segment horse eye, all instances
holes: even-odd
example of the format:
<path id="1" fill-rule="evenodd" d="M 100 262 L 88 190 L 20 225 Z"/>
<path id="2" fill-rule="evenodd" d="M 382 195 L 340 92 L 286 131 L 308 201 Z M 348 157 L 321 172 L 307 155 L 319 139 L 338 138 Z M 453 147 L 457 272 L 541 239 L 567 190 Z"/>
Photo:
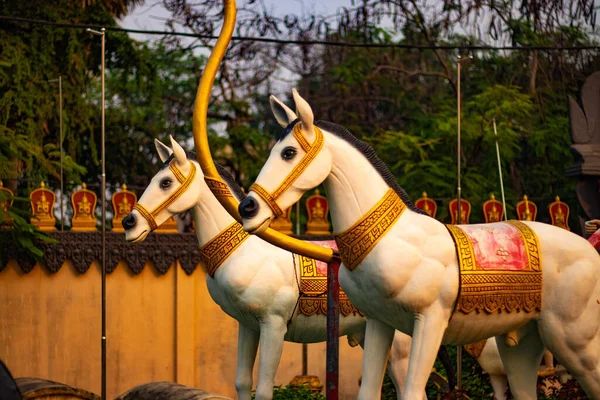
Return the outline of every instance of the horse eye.
<path id="1" fill-rule="evenodd" d="M 171 186 L 172 182 L 172 180 L 168 178 L 164 178 L 160 183 L 160 186 L 162 190 L 167 189 Z"/>
<path id="2" fill-rule="evenodd" d="M 286 160 L 290 160 L 294 158 L 297 153 L 296 149 L 292 147 L 287 147 L 282 151 L 281 155 L 282 159 Z"/>

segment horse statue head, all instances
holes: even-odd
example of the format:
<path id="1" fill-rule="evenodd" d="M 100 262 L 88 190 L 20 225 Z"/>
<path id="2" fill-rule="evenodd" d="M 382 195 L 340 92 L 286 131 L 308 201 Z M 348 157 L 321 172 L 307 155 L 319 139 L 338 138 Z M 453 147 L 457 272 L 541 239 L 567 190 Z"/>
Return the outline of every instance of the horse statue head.
<path id="1" fill-rule="evenodd" d="M 201 189 L 205 186 L 202 171 L 192 155 L 188 153 L 171 137 L 172 149 L 155 139 L 156 150 L 163 164 L 158 172 L 153 178 L 141 197 L 134 207 L 133 211 L 121 221 L 125 231 L 127 242 L 136 242 L 143 241 L 149 233 L 173 216 L 192 208 L 197 202 L 201 194 Z"/>
<path id="2" fill-rule="evenodd" d="M 324 137 L 321 130 L 314 122 L 314 116 L 311 108 L 294 88 L 293 95 L 297 110 L 297 114 L 274 96 L 270 97 L 272 111 L 277 121 L 284 129 L 277 142 L 272 149 L 270 155 L 255 182 L 249 189 L 251 193 L 240 204 L 238 209 L 244 223 L 244 229 L 250 232 L 260 232 L 267 228 L 271 220 L 279 216 L 288 208 L 297 202 L 306 191 L 318 186 L 328 177 L 332 168 L 332 158 L 327 148 L 324 144 Z"/>

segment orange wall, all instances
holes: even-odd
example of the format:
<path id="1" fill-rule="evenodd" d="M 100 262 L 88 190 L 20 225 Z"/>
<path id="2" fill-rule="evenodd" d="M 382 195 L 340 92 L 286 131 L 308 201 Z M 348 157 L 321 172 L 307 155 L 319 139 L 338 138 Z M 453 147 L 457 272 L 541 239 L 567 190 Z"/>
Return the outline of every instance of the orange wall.
<path id="1" fill-rule="evenodd" d="M 206 288 L 205 275 L 199 266 L 190 277 L 177 265 L 161 276 L 149 263 L 139 275 L 132 274 L 128 267 L 121 263 L 107 278 L 107 397 L 113 398 L 138 384 L 161 380 L 172 381 L 236 399 L 234 384 L 236 367 L 237 321 L 224 314 L 212 300 Z M 100 394 L 101 374 L 101 284 L 100 265 L 95 262 L 85 274 L 80 275 L 68 260 L 57 273 L 51 274 L 38 265 L 29 274 L 24 274 L 16 262 L 12 259 L 0 274 L 0 358 L 6 362 L 15 377 L 37 377 L 56 381 Z M 342 399 L 356 397 L 361 369 L 362 349 L 349 347 L 343 337 L 340 341 L 340 394 Z M 296 375 L 301 374 L 301 344 L 286 343 L 276 379 L 276 385 L 287 384 Z M 325 343 L 309 345 L 308 373 L 319 377 L 325 384 Z"/>

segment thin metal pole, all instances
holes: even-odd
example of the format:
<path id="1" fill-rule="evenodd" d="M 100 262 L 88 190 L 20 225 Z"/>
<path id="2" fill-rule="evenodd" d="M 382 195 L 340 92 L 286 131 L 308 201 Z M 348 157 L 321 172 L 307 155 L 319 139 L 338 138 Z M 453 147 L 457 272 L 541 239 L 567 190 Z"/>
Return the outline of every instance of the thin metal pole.
<path id="1" fill-rule="evenodd" d="M 63 173 L 63 114 L 62 83 L 62 76 L 59 76 L 58 80 L 59 86 L 59 119 L 60 123 L 59 128 L 60 136 L 59 140 L 60 160 L 60 190 L 61 196 L 60 200 L 61 216 L 61 231 L 64 231 L 64 218 L 65 220 L 64 211 L 64 196 Z"/>
<path id="2" fill-rule="evenodd" d="M 461 213 L 461 55 L 458 56 L 457 71 L 457 203 L 457 222 L 460 226 L 462 222 Z M 460 344 L 457 348 L 457 387 L 458 391 L 462 391 L 462 347 Z"/>
<path id="3" fill-rule="evenodd" d="M 102 279 L 101 283 L 102 289 L 102 332 L 101 337 L 102 359 L 101 394 L 102 400 L 106 400 L 106 256 L 106 185 L 105 162 L 105 30 L 103 27 L 99 32 L 91 29 L 85 30 L 96 35 L 101 36 L 101 163 L 102 167 L 101 182 L 102 214 L 102 252 L 101 256 L 102 270 Z"/>
<path id="4" fill-rule="evenodd" d="M 63 103 L 62 96 L 62 76 L 58 76 L 60 77 L 57 79 L 48 80 L 48 82 L 58 82 L 59 86 L 59 138 L 60 160 L 60 195 L 61 225 L 61 231 L 64 231 L 64 203 L 63 180 L 63 147 L 62 149 L 63 141 L 63 118 L 62 107 Z"/>
<path id="5" fill-rule="evenodd" d="M 327 342 L 326 346 L 326 400 L 339 400 L 339 284 L 338 277 L 340 261 L 335 258 L 328 263 L 327 278 L 327 333 L 326 338 Z"/>
<path id="6" fill-rule="evenodd" d="M 499 176 L 501 188 L 502 201 L 503 205 L 504 219 L 506 222 L 507 218 L 507 214 L 505 196 L 504 188 L 503 183 L 503 176 L 502 172 L 500 155 L 498 137 L 496 124 L 495 117 L 493 120 L 493 126 L 495 137 L 495 142 L 497 157 Z"/>
<path id="7" fill-rule="evenodd" d="M 308 351 L 307 344 L 303 342 L 302 347 L 302 375 L 305 376 L 307 375 Z M 300 212 L 301 210 L 300 206 L 300 202 L 299 200 L 296 204 L 296 235 L 300 235 L 301 233 L 301 227 Z"/>

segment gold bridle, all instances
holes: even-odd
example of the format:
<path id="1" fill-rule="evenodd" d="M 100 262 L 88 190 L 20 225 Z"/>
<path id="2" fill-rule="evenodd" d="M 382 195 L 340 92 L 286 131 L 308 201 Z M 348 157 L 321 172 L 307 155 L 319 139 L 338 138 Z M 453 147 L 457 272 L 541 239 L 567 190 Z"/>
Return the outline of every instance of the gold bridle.
<path id="1" fill-rule="evenodd" d="M 283 212 L 276 201 L 293 183 L 305 170 L 314 159 L 323 147 L 324 139 L 322 132 L 317 126 L 313 126 L 316 136 L 315 140 L 312 145 L 308 143 L 301 130 L 301 123 L 297 123 L 294 127 L 293 134 L 296 139 L 302 148 L 306 153 L 300 161 L 292 170 L 278 187 L 270 194 L 267 190 L 257 183 L 251 185 L 248 191 L 253 191 L 266 202 L 274 213 L 275 217 L 279 217 Z"/>
<path id="2" fill-rule="evenodd" d="M 194 163 L 190 162 L 190 172 L 186 178 L 176 165 L 176 160 L 174 159 L 169 163 L 169 167 L 172 172 L 181 185 L 166 199 L 153 210 L 149 211 L 138 202 L 132 207 L 136 210 L 146 219 L 152 231 L 159 227 L 155 221 L 155 217 L 179 198 L 188 188 L 196 176 L 196 168 Z"/>

